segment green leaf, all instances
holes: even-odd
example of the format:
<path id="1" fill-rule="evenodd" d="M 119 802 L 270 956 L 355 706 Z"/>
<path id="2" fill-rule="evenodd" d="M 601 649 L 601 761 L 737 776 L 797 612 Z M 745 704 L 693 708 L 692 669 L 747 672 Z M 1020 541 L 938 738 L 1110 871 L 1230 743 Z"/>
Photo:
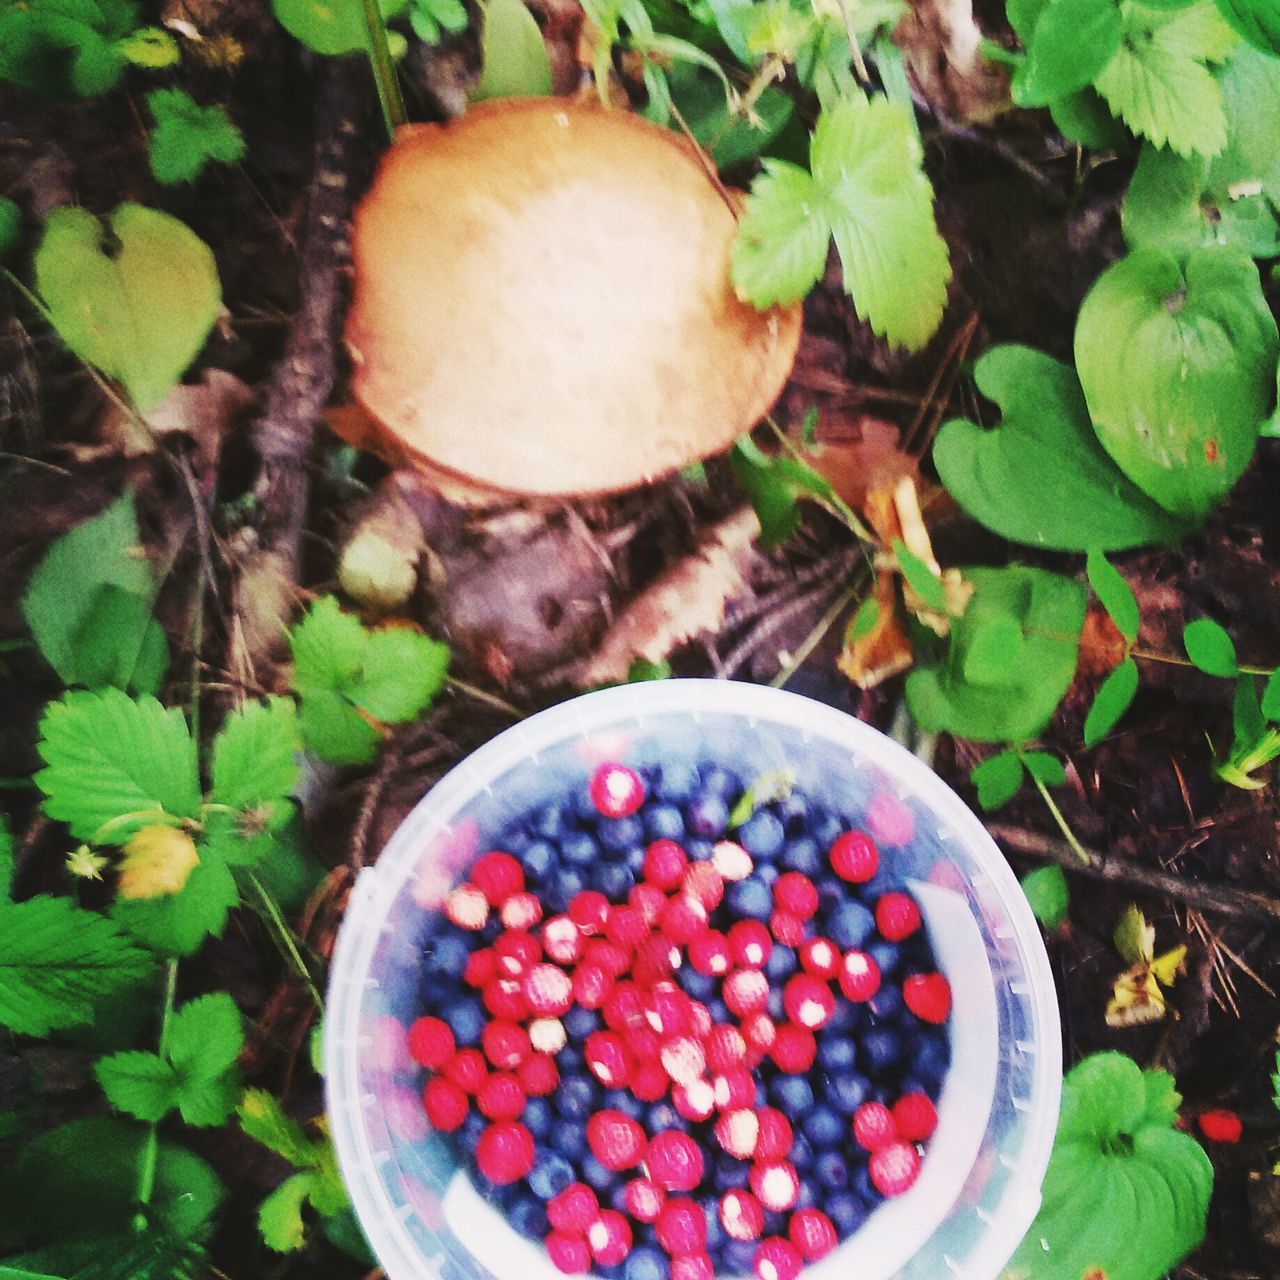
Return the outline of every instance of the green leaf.
<path id="1" fill-rule="evenodd" d="M 628 669 L 625 683 L 634 683 L 668 679 L 672 676 L 672 669 L 669 662 L 662 660 L 654 661 L 646 658 L 639 657 L 632 659 Z"/>
<path id="2" fill-rule="evenodd" d="M 1131 705 L 1139 684 L 1139 669 L 1132 658 L 1126 658 L 1110 672 L 1097 691 L 1086 718 L 1083 730 L 1083 739 L 1086 747 L 1090 749 L 1108 735 Z"/>
<path id="3" fill-rule="evenodd" d="M 1255 49 L 1280 59 L 1280 12 L 1272 0 L 1216 0 L 1218 9 L 1233 29 Z"/>
<path id="4" fill-rule="evenodd" d="M 9 80 L 23 87 L 50 96 L 87 96 L 111 89 L 128 66 L 117 45 L 137 24 L 137 6 L 128 0 L 35 0 L 25 4 L 8 3 L 0 8 L 0 80 Z"/>
<path id="5" fill-rule="evenodd" d="M 845 289 L 852 295 L 858 315 L 892 345 L 917 351 L 927 343 L 941 322 L 951 275 L 948 249 L 934 222 L 932 187 L 923 171 L 923 152 L 913 116 L 905 107 L 884 97 L 853 94 L 823 111 L 815 130 L 811 150 L 811 170 L 821 193 L 843 268 Z"/>
<path id="6" fill-rule="evenodd" d="M 115 48 L 130 64 L 150 70 L 162 70 L 177 65 L 181 60 L 181 51 L 175 37 L 163 28 L 151 26 L 139 28 L 115 43 Z"/>
<path id="7" fill-rule="evenodd" d="M 1266 732 L 1266 721 L 1262 711 L 1257 692 L 1255 678 L 1251 675 L 1242 673 L 1236 677 L 1233 700 L 1233 713 L 1232 720 L 1234 749 L 1251 747 Z"/>
<path id="8" fill-rule="evenodd" d="M 1043 106 L 1083 89 L 1091 83 L 1119 49 L 1122 37 L 1122 22 L 1120 9 L 1114 0 L 1052 0 L 1038 17 L 1029 43 L 1027 61 L 1013 82 L 1013 98 L 1020 106 Z"/>
<path id="9" fill-rule="evenodd" d="M 1144 1090 L 1144 1106 L 1143 1125 L 1170 1127 L 1176 1122 L 1182 1099 L 1172 1075 L 1162 1070 L 1149 1070 L 1143 1072 Z"/>
<path id="10" fill-rule="evenodd" d="M 237 1114 L 244 1132 L 255 1141 L 277 1154 L 296 1169 L 311 1170 L 318 1166 L 317 1144 L 308 1138 L 301 1126 L 285 1113 L 279 1101 L 265 1089 L 246 1089 L 237 1109 Z"/>
<path id="11" fill-rule="evenodd" d="M 1088 552 L 1086 570 L 1090 584 L 1103 607 L 1123 637 L 1131 644 L 1137 641 L 1140 622 L 1140 612 L 1134 593 L 1126 581 L 1100 550 L 1093 549 Z"/>
<path id="12" fill-rule="evenodd" d="M 1050 104 L 1050 114 L 1055 125 L 1065 138 L 1080 146 L 1100 150 L 1125 151 L 1129 144 L 1129 134 L 1094 88 L 1088 88 Z"/>
<path id="13" fill-rule="evenodd" d="M 195 744 L 180 710 L 166 710 L 149 694 L 133 700 L 119 690 L 107 689 L 97 692 L 68 692 L 60 701 L 48 704 L 41 721 L 41 736 L 37 750 L 47 766 L 35 775 L 35 783 L 46 793 L 45 810 L 50 817 L 66 822 L 77 839 L 122 845 L 137 829 L 155 823 L 158 813 L 195 818 L 201 801 Z"/>
<path id="14" fill-rule="evenodd" d="M 1065 770 L 1060 760 L 1052 753 L 1041 751 L 1025 751 L 1020 753 L 1021 761 L 1029 774 L 1046 786 L 1062 786 L 1066 779 Z"/>
<path id="15" fill-rule="evenodd" d="M 1078 645 L 1085 612 L 1085 594 L 1079 583 L 1047 571 L 1023 566 L 966 568 L 963 576 L 976 590 L 963 616 L 952 621 L 950 653 L 946 662 L 919 667 L 907 677 L 906 694 L 909 708 L 920 727 L 979 741 L 1019 743 L 1034 739 L 1043 731 L 1074 676 Z M 962 659 L 975 631 L 1003 616 L 1018 621 L 1025 636 L 1020 658 L 1001 686 L 979 686 L 964 679 Z"/>
<path id="16" fill-rule="evenodd" d="M 241 1095 L 241 1084 L 237 1061 L 244 1048 L 243 1022 L 240 1013 L 229 993 L 217 992 L 190 1001 L 176 1012 L 171 1022 L 163 1049 L 179 1080 L 177 1104 L 185 1122 L 197 1126 L 221 1125 L 236 1108 Z"/>
<path id="17" fill-rule="evenodd" d="M 9 197 L 0 197 L 0 262 L 12 253 L 19 245 L 22 235 L 22 212 L 17 203 Z"/>
<path id="18" fill-rule="evenodd" d="M 961 657 L 961 671 L 965 680 L 975 685 L 1002 686 L 1010 683 L 1011 673 L 1017 670 L 1024 644 L 1024 638 L 1021 626 L 1014 617 L 998 616 L 973 631 Z"/>
<path id="19" fill-rule="evenodd" d="M 1154 956 L 1155 929 L 1135 905 L 1130 905 L 1120 919 L 1113 934 L 1113 941 L 1117 951 L 1126 963 L 1132 965 L 1151 962 Z"/>
<path id="20" fill-rule="evenodd" d="M 296 710 L 292 700 L 270 696 L 265 703 L 251 702 L 228 714 L 213 744 L 212 786 L 211 800 L 237 809 L 248 809 L 272 805 L 292 795 L 300 772 L 295 753 L 302 750 Z"/>
<path id="21" fill-rule="evenodd" d="M 261 1203 L 258 1216 L 259 1231 L 265 1244 L 274 1251 L 284 1253 L 300 1250 L 305 1245 L 305 1227 L 302 1216 L 302 1206 L 309 1198 L 316 1175 L 304 1172 L 291 1175 Z"/>
<path id="22" fill-rule="evenodd" d="M 1205 618 L 1190 622 L 1183 630 L 1183 644 L 1189 658 L 1196 667 L 1207 674 L 1224 678 L 1233 678 L 1238 673 L 1238 663 L 1234 644 L 1226 630 L 1213 620 Z"/>
<path id="23" fill-rule="evenodd" d="M 1022 878 L 1020 883 L 1035 917 L 1045 928 L 1056 929 L 1067 920 L 1069 905 L 1069 893 L 1065 875 L 1061 867 L 1055 863 L 1033 870 Z"/>
<path id="24" fill-rule="evenodd" d="M 84 209 L 60 208 L 50 214 L 34 260 L 37 287 L 59 336 L 73 353 L 123 385 L 136 406 L 143 411 L 156 406 L 198 356 L 219 312 L 221 293 L 215 261 L 208 247 L 183 223 L 165 213 L 128 203 L 121 205 L 102 223 Z"/>
<path id="25" fill-rule="evenodd" d="M 157 1054 L 144 1051 L 126 1051 L 103 1057 L 94 1066 L 95 1075 L 108 1100 L 114 1108 L 144 1122 L 156 1123 L 177 1106 L 179 1093 L 179 1080 L 174 1068 Z"/>
<path id="26" fill-rule="evenodd" d="M 1265 684 L 1260 707 L 1262 713 L 1266 720 L 1272 722 L 1280 721 L 1280 668 L 1269 675 Z"/>
<path id="27" fill-rule="evenodd" d="M 483 30 L 481 42 L 482 72 L 480 82 L 471 94 L 473 100 L 507 97 L 546 96 L 552 92 L 552 77 L 549 59 L 540 28 L 522 0 L 485 0 Z"/>
<path id="28" fill-rule="evenodd" d="M 0 900 L 0 1025 L 20 1035 L 45 1036 L 52 1030 L 93 1022 L 96 1006 L 115 997 L 152 974 L 155 962 L 101 915 L 76 907 L 66 899 L 41 895 L 19 903 Z"/>
<path id="29" fill-rule="evenodd" d="M 355 706 L 384 723 L 403 723 L 414 719 L 430 704 L 444 684 L 450 653 L 448 645 L 404 627 L 389 627 L 369 633 L 364 652 L 360 679 L 346 690 Z"/>
<path id="30" fill-rule="evenodd" d="M 221 105 L 201 106 L 184 90 L 173 88 L 152 91 L 147 97 L 147 104 L 155 123 L 149 142 L 148 157 L 153 174 L 159 182 L 170 185 L 194 181 L 209 162 L 232 164 L 241 160 L 246 150 L 243 136 Z"/>
<path id="31" fill-rule="evenodd" d="M 1160 249 L 1138 249 L 1107 270 L 1086 297 L 1077 322 L 1075 349 L 1080 379 L 1099 440 L 1122 470 L 1150 497 L 1174 514 L 1199 521 L 1225 495 L 1250 461 L 1261 424 L 1270 409 L 1280 338 L 1262 293 L 1256 267 L 1247 257 L 1227 249 L 1196 249 L 1182 262 Z"/>
<path id="32" fill-rule="evenodd" d="M 381 736 L 377 728 L 359 713 L 349 700 L 339 693 L 321 690 L 303 694 L 300 706 L 299 723 L 306 746 L 324 761 L 340 765 L 355 765 L 368 763 L 375 759 Z"/>
<path id="33" fill-rule="evenodd" d="M 970 780 L 977 790 L 979 804 L 984 812 L 993 812 L 1011 801 L 1020 789 L 1024 778 L 1024 768 L 1017 751 L 1003 751 L 980 763 L 971 771 Z"/>
<path id="34" fill-rule="evenodd" d="M 1215 155 L 1226 145 L 1227 129 L 1220 90 L 1207 64 L 1223 61 L 1235 40 L 1209 0 L 1172 13 L 1155 10 L 1127 0 L 1121 6 L 1123 33 L 1121 46 L 1093 82 L 1100 94 L 1134 132 L 1183 155 Z"/>
<path id="35" fill-rule="evenodd" d="M 732 250 L 731 269 L 734 288 L 756 308 L 795 302 L 806 295 L 824 274 L 832 230 L 822 210 L 821 196 L 812 176 L 799 166 L 775 159 L 764 159 L 764 173 L 755 180 L 740 220 Z"/>
<path id="36" fill-rule="evenodd" d="M 30 579 L 22 601 L 23 614 L 44 657 L 66 684 L 148 684 L 150 674 L 143 661 L 150 631 L 158 632 L 165 666 L 168 655 L 163 633 L 150 615 L 150 604 L 155 592 L 154 574 L 142 550 L 132 492 L 128 492 L 96 516 L 75 526 L 51 545 Z M 154 685 L 138 691 L 154 692 Z"/>
<path id="37" fill-rule="evenodd" d="M 1118 468 L 1097 441 L 1076 375 L 1071 368 L 1027 347 L 1008 345 L 995 347 L 980 358 L 973 372 L 979 392 L 1000 407 L 1005 421 L 991 431 L 963 418 L 943 424 L 932 454 L 943 484 L 969 515 L 1003 537 L 1032 546 L 1062 550 L 1119 549 L 1145 544 L 1175 542 L 1188 527 L 1145 496 Z"/>
<path id="38" fill-rule="evenodd" d="M 831 486 L 818 472 L 799 460 L 783 455 L 766 456 L 749 437 L 743 437 L 735 445 L 729 458 L 739 482 L 757 514 L 761 527 L 761 544 L 767 548 L 778 546 L 794 534 L 799 525 L 800 516 L 798 505 L 800 498 L 810 497 L 829 502 L 833 497 Z"/>
<path id="39" fill-rule="evenodd" d="M 219 936 L 224 929 L 229 911 L 239 903 L 239 891 L 226 859 L 213 842 L 205 842 L 199 848 L 200 861 L 191 871 L 183 888 L 179 892 L 148 899 L 116 899 L 111 908 L 112 917 L 133 937 L 154 951 L 171 956 L 192 955 L 210 935 Z"/>
<path id="40" fill-rule="evenodd" d="M 947 600 L 944 586 L 938 575 L 922 560 L 911 551 L 901 539 L 893 539 L 892 548 L 896 560 L 906 582 L 915 592 L 926 607 L 940 613 L 947 613 Z"/>
<path id="41" fill-rule="evenodd" d="M 790 95 L 774 87 L 766 88 L 755 103 L 749 117 L 732 107 L 718 78 L 699 66 L 678 62 L 669 73 L 672 98 L 696 139 L 708 152 L 719 169 L 726 170 L 758 156 L 793 117 L 795 105 Z M 824 263 L 829 232 L 823 239 Z"/>
<path id="42" fill-rule="evenodd" d="M 870 634 L 878 624 L 880 617 L 880 602 L 873 596 L 869 596 L 861 601 L 846 630 L 845 643 L 849 644 Z"/>
<path id="43" fill-rule="evenodd" d="M 324 596 L 319 599 L 290 633 L 290 643 L 295 664 L 293 687 L 303 695 L 314 689 L 331 690 L 343 687 L 358 676 L 363 656 L 367 633 L 357 618 L 342 611 L 335 596 Z"/>
<path id="44" fill-rule="evenodd" d="M 1142 1123 L 1146 1106 L 1146 1088 L 1141 1070 L 1134 1061 L 1119 1053 L 1097 1053 L 1084 1059 L 1065 1075 L 1057 1137 L 1107 1142 L 1121 1134 L 1134 1132 Z"/>
<path id="45" fill-rule="evenodd" d="M 352 0 L 272 0 L 272 7 L 277 20 L 292 36 L 317 53 L 330 56 L 368 50 L 369 39 L 363 4 Z M 379 0 L 379 8 L 386 19 L 397 17 L 405 11 L 410 0 Z"/>

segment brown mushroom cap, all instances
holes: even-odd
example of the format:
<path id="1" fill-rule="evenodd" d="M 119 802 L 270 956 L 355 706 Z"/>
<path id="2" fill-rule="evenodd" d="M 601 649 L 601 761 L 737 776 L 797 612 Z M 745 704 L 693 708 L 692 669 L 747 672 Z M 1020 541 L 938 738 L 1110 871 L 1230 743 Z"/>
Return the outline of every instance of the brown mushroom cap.
<path id="1" fill-rule="evenodd" d="M 409 452 L 477 484 L 522 494 L 578 494 L 619 490 L 657 477 L 721 450 L 756 422 L 780 392 L 796 352 L 800 323 L 799 307 L 759 312 L 735 297 L 728 278 L 735 217 L 684 139 L 634 116 L 554 98 L 488 102 L 448 125 L 411 126 L 399 132 L 356 216 L 353 243 L 356 289 L 345 335 L 355 363 L 354 390 L 361 403 Z"/>

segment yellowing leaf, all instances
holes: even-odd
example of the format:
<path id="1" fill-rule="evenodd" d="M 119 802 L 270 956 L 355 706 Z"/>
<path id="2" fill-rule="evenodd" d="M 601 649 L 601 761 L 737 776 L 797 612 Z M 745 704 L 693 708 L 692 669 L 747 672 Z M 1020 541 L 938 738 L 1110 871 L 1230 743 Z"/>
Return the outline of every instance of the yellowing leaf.
<path id="1" fill-rule="evenodd" d="M 175 894 L 183 888 L 189 876 L 200 860 L 194 843 L 189 835 L 178 829 L 163 825 L 153 825 L 139 829 L 124 846 L 124 856 L 120 864 L 118 889 L 120 897 L 127 899 L 150 899 Z"/>
<path id="2" fill-rule="evenodd" d="M 1151 960 L 1150 969 L 1160 984 L 1167 987 L 1172 986 L 1177 976 L 1184 971 L 1187 946 L 1180 945 Z"/>
<path id="3" fill-rule="evenodd" d="M 1149 924 L 1136 905 L 1131 905 L 1121 918 L 1113 935 L 1113 942 L 1122 959 L 1131 965 L 1149 964 L 1154 956 L 1155 927 Z"/>
<path id="4" fill-rule="evenodd" d="M 1115 1028 L 1125 1028 L 1162 1020 L 1167 1010 L 1165 997 L 1149 965 L 1141 963 L 1135 965 L 1119 977 L 1114 984 L 1113 995 L 1106 1008 L 1105 1019 L 1108 1026 Z"/>

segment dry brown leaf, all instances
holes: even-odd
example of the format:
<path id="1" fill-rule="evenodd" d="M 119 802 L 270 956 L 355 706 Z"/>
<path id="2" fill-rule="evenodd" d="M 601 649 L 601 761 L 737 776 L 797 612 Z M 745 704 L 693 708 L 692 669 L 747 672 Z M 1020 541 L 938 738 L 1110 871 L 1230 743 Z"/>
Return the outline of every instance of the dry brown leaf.
<path id="1" fill-rule="evenodd" d="M 846 637 L 845 644 L 836 661 L 838 669 L 857 686 L 863 689 L 870 689 L 909 668 L 913 661 L 912 647 L 897 615 L 894 576 L 886 571 L 876 574 L 872 596 L 879 608 L 874 626 L 865 634 L 854 638 Z"/>
<path id="2" fill-rule="evenodd" d="M 1079 652 L 1078 678 L 1094 678 L 1104 676 L 1117 666 L 1126 656 L 1127 646 L 1124 638 L 1110 617 L 1100 605 L 1093 603 L 1086 614 L 1080 641 Z"/>
<path id="3" fill-rule="evenodd" d="M 831 484 L 839 496 L 853 509 L 863 512 L 872 493 L 892 489 L 902 478 L 918 474 L 918 460 L 898 449 L 899 429 L 892 424 L 866 414 L 850 417 L 822 414 L 818 424 L 818 447 L 805 455 L 805 460 Z"/>
<path id="4" fill-rule="evenodd" d="M 609 629 L 594 655 L 576 672 L 576 684 L 588 686 L 625 680 L 632 661 L 640 657 L 658 663 L 687 641 L 717 630 L 723 621 L 727 602 L 746 590 L 746 566 L 755 554 L 754 543 L 761 530 L 753 509 L 745 507 L 714 526 L 692 554 L 675 565 L 630 603 Z"/>
<path id="5" fill-rule="evenodd" d="M 987 61 L 980 52 L 983 35 L 975 20 L 972 0 L 910 0 L 910 10 L 895 29 L 894 37 L 906 65 L 927 101 L 946 116 L 976 123 L 988 123 L 1009 107 L 1007 73 L 997 64 Z"/>

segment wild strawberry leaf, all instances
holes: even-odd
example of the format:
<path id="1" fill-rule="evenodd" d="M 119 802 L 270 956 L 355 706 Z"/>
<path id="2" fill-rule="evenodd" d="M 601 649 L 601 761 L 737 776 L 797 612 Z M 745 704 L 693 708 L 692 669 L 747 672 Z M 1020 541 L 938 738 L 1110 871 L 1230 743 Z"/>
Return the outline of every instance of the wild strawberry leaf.
<path id="1" fill-rule="evenodd" d="M 1254 49 L 1280 59 L 1280 12 L 1272 0 L 1216 0 L 1218 9 L 1233 29 L 1243 37 Z"/>
<path id="2" fill-rule="evenodd" d="M 101 1058 L 94 1066 L 95 1075 L 112 1107 L 146 1123 L 156 1123 L 176 1107 L 179 1088 L 178 1076 L 172 1065 L 155 1053 L 144 1051 L 125 1051 Z"/>
<path id="3" fill-rule="evenodd" d="M 766 158 L 762 175 L 756 179 L 739 224 L 731 261 L 735 288 L 757 308 L 791 303 L 803 298 L 824 274 L 832 232 L 823 212 L 821 195 L 812 176 L 805 169 L 785 161 Z"/>
<path id="4" fill-rule="evenodd" d="M 0 80 L 7 80 L 49 96 L 89 96 L 107 91 L 117 83 L 128 64 L 119 44 L 137 24 L 137 6 L 130 0 L 30 0 L 22 4 L 10 3 L 0 9 Z"/>
<path id="5" fill-rule="evenodd" d="M 112 917 L 136 940 L 161 954 L 179 956 L 195 953 L 208 936 L 219 936 L 225 926 L 229 910 L 239 903 L 239 892 L 233 875 L 224 857 L 213 843 L 205 841 L 199 848 L 200 860 L 190 873 L 182 889 L 177 893 L 146 899 L 117 899 L 111 909 Z"/>
<path id="6" fill-rule="evenodd" d="M 228 714 L 213 744 L 211 800 L 240 810 L 273 805 L 290 796 L 298 781 L 299 767 L 296 755 L 301 749 L 296 709 L 292 700 L 272 696 L 264 702 L 249 702 Z"/>
<path id="7" fill-rule="evenodd" d="M 319 1166 L 318 1144 L 308 1137 L 300 1124 L 285 1113 L 278 1099 L 266 1090 L 253 1088 L 245 1091 L 237 1109 L 237 1115 L 246 1134 L 257 1142 L 279 1155 L 296 1169 L 309 1170 Z"/>
<path id="8" fill-rule="evenodd" d="M 203 106 L 182 89 L 171 88 L 152 91 L 147 97 L 147 104 L 155 123 L 149 139 L 148 156 L 153 175 L 161 183 L 170 185 L 194 181 L 209 162 L 228 164 L 238 163 L 246 151 L 242 134 L 221 105 Z"/>
<path id="9" fill-rule="evenodd" d="M 335 3 L 331 0 L 272 0 L 272 7 L 278 21 L 292 36 L 317 53 L 332 56 L 355 52 L 363 52 L 368 48 L 369 38 L 363 5 L 356 3 Z M 379 0 L 379 7 L 385 19 L 402 15 L 410 0 Z"/>
<path id="10" fill-rule="evenodd" d="M 413 719 L 429 706 L 444 684 L 450 653 L 448 645 L 405 627 L 389 627 L 369 633 L 364 652 L 360 678 L 346 690 L 354 706 L 385 723 L 403 723 Z"/>
<path id="11" fill-rule="evenodd" d="M 1014 101 L 1023 106 L 1044 106 L 1084 89 L 1113 57 L 1122 40 L 1122 23 L 1120 9 L 1114 0 L 1051 0 L 1038 15 L 1028 42 L 1028 57 L 1014 77 L 1011 87 Z"/>

